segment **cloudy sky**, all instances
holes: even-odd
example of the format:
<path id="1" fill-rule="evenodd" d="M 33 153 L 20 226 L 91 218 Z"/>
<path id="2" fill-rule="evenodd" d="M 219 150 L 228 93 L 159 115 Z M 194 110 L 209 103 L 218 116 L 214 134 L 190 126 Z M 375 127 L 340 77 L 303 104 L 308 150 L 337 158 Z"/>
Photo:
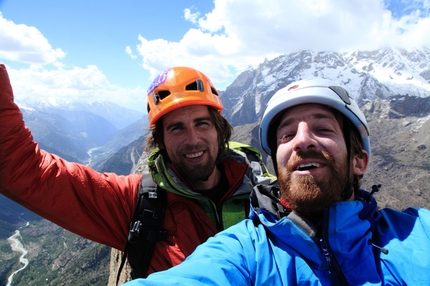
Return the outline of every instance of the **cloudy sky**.
<path id="1" fill-rule="evenodd" d="M 250 66 L 255 67 L 266 58 L 271 59 L 279 55 L 302 50 L 331 51 L 373 50 L 382 47 L 395 47 L 410 48 L 426 46 L 430 48 L 430 0 L 385 0 L 216 0 L 212 1 L 182 0 L 123 0 L 119 1 L 91 0 L 60 1 L 56 0 L 0 0 L 0 61 L 7 65 L 17 101 L 36 100 L 85 100 L 90 101 L 106 99 L 141 111 L 145 110 L 146 90 L 155 76 L 170 66 L 184 65 L 194 67 L 206 73 L 219 89 L 225 89 L 241 71 Z"/>

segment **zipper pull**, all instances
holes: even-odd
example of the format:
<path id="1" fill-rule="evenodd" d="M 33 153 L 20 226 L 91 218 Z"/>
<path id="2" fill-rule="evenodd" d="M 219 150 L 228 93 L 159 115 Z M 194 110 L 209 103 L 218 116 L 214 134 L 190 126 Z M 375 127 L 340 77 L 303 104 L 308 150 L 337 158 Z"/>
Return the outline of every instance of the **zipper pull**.
<path id="1" fill-rule="evenodd" d="M 322 239 L 320 239 L 320 245 L 323 252 L 323 254 L 325 258 L 328 265 L 329 272 L 330 274 L 332 273 L 331 256 L 332 255 L 328 248 L 327 243 Z"/>
<path id="2" fill-rule="evenodd" d="M 368 245 L 369 244 L 378 249 L 384 254 L 387 255 L 389 253 L 388 249 L 377 245 L 373 243 L 372 239 L 369 239 L 368 241 Z"/>

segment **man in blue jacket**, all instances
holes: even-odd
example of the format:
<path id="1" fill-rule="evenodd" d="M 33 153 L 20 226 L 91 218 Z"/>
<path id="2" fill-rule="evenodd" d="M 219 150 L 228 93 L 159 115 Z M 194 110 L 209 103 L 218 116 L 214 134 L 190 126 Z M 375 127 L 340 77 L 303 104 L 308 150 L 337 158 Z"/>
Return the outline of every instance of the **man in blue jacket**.
<path id="1" fill-rule="evenodd" d="M 151 275 L 147 280 L 133 280 L 129 285 L 379 285 L 430 285 L 430 212 L 425 209 L 409 208 L 402 212 L 391 209 L 378 210 L 377 204 L 372 195 L 377 186 L 369 193 L 360 189 L 362 177 L 367 167 L 370 154 L 369 131 L 365 117 L 343 87 L 329 81 L 316 79 L 296 82 L 280 90 L 271 98 L 261 121 L 260 136 L 263 149 L 272 156 L 276 169 L 280 187 L 257 186 L 251 196 L 251 211 L 250 218 L 220 233 L 202 245 L 183 263 L 169 270 Z"/>

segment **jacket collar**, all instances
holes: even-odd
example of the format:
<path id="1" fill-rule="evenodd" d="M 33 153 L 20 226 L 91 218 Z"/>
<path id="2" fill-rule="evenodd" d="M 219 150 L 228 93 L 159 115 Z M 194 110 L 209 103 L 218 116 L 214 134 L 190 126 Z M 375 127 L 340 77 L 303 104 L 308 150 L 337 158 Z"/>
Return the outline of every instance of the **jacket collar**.
<path id="1" fill-rule="evenodd" d="M 326 212 L 324 219 L 328 221 L 328 235 L 334 235 L 338 236 L 342 231 L 346 237 L 350 233 L 352 229 L 362 232 L 373 231 L 376 223 L 381 217 L 377 209 L 377 203 L 373 196 L 368 192 L 364 190 L 359 190 L 355 195 L 355 201 L 345 201 L 333 203 Z M 283 225 L 288 221 L 292 222 L 310 237 L 316 236 L 317 228 L 311 221 L 300 215 L 294 212 L 289 212 L 279 203 L 279 187 L 275 186 L 259 185 L 254 188 L 250 198 L 252 210 L 250 218 L 259 221 L 268 228 L 272 228 L 276 225 Z"/>
<path id="2" fill-rule="evenodd" d="M 195 192 L 186 184 L 181 179 L 173 170 L 170 165 L 170 161 L 163 156 L 163 152 L 156 147 L 148 157 L 148 166 L 152 176 L 157 185 L 161 186 L 167 190 L 180 195 L 195 198 L 195 196 L 200 196 L 200 194 Z M 223 166 L 226 173 L 227 180 L 229 181 L 230 189 L 236 190 L 238 186 L 242 183 L 243 177 L 248 167 L 244 158 L 231 150 L 229 150 L 225 156 L 223 156 L 220 162 Z M 250 189 L 245 191 L 249 193 Z"/>

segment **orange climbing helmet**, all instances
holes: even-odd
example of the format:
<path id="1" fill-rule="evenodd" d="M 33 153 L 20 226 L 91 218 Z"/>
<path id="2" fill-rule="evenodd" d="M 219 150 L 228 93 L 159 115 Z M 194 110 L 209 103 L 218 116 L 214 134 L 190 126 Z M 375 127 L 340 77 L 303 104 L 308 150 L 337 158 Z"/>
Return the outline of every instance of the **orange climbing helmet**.
<path id="1" fill-rule="evenodd" d="M 148 118 L 150 126 L 154 126 L 157 121 L 164 115 L 176 109 L 187 106 L 194 105 L 206 105 L 214 107 L 221 114 L 223 107 L 217 91 L 207 76 L 195 69 L 187 67 L 172 67 L 157 76 L 147 91 L 148 96 L 147 100 Z"/>

